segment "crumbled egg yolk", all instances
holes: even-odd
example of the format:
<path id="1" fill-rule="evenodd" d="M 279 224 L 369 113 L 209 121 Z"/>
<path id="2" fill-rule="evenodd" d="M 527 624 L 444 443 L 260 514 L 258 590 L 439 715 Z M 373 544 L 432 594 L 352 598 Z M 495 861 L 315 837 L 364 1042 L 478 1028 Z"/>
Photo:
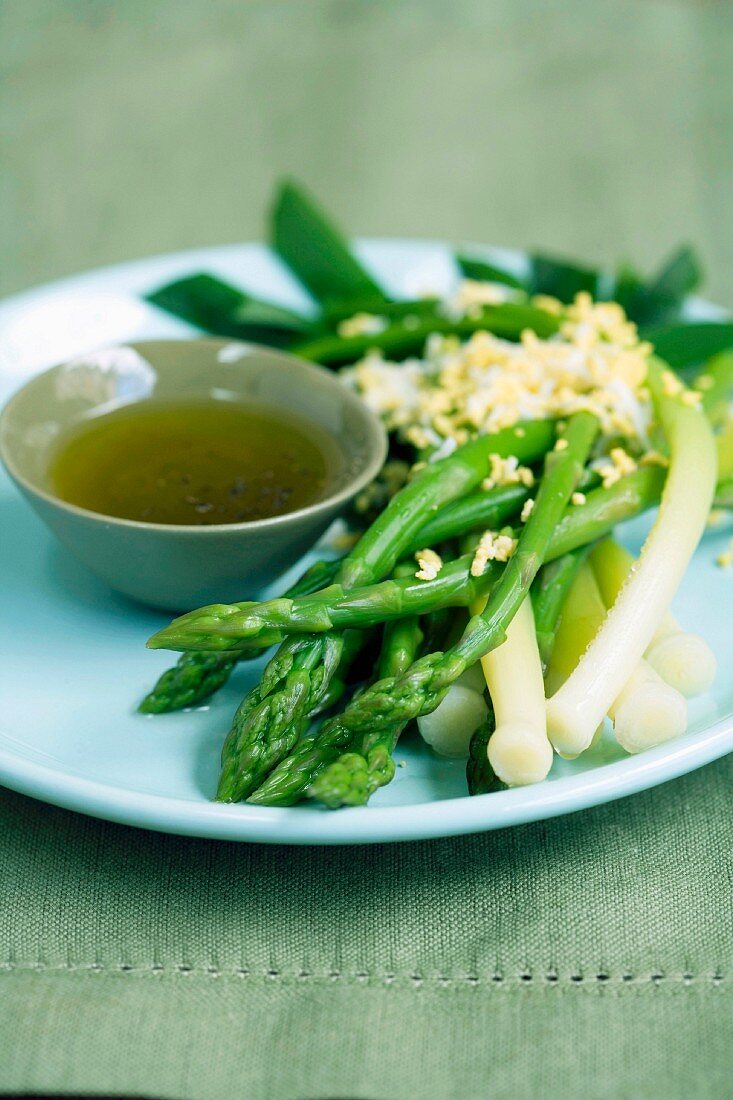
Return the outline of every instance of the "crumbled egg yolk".
<path id="1" fill-rule="evenodd" d="M 382 316 L 363 312 L 359 312 L 350 317 L 343 320 L 337 326 L 338 335 L 343 338 L 357 337 L 363 335 L 375 335 L 381 333 L 388 325 L 387 319 Z"/>
<path id="2" fill-rule="evenodd" d="M 478 577 L 482 576 L 489 561 L 505 562 L 510 558 L 517 546 L 517 540 L 509 535 L 486 531 L 481 537 L 475 552 L 470 571 L 472 576 Z"/>
<path id="3" fill-rule="evenodd" d="M 541 294 L 535 296 L 531 299 L 531 303 L 534 307 L 557 316 L 562 314 L 564 307 L 562 303 L 559 299 L 548 295 Z"/>
<path id="4" fill-rule="evenodd" d="M 664 370 L 662 373 L 662 388 L 665 396 L 672 397 L 680 395 L 681 402 L 692 407 L 700 407 L 702 400 L 702 394 L 694 390 L 685 390 L 682 381 L 670 370 Z"/>
<path id="5" fill-rule="evenodd" d="M 533 498 L 530 498 L 525 501 L 520 514 L 520 519 L 522 523 L 526 523 L 533 510 L 535 502 Z"/>
<path id="6" fill-rule="evenodd" d="M 590 464 L 601 476 L 603 488 L 609 488 L 623 477 L 635 471 L 638 467 L 636 462 L 622 447 L 612 447 L 609 456 Z"/>
<path id="7" fill-rule="evenodd" d="M 681 381 L 669 370 L 664 370 L 661 375 L 663 392 L 667 396 L 671 397 L 680 393 L 683 388 Z"/>
<path id="8" fill-rule="evenodd" d="M 462 279 L 455 293 L 446 303 L 445 310 L 448 316 L 460 316 L 479 317 L 484 307 L 502 304 L 517 297 L 517 293 L 507 286 L 497 283 L 486 281 L 467 279 Z"/>
<path id="9" fill-rule="evenodd" d="M 611 302 L 595 303 L 588 294 L 580 293 L 572 305 L 555 310 L 562 319 L 559 333 L 545 340 L 527 329 L 517 344 L 480 330 L 463 343 L 454 335 L 433 334 L 427 341 L 423 358 L 396 363 L 385 360 L 377 350 L 342 373 L 391 430 L 421 450 L 436 447 L 449 438 L 460 444 L 477 433 L 496 431 L 524 420 L 566 417 L 582 409 L 597 414 L 606 437 L 621 437 L 644 444 L 650 415 L 649 395 L 645 385 L 650 345 L 639 340 L 636 328 L 618 304 Z"/>
<path id="10" fill-rule="evenodd" d="M 505 458 L 492 452 L 489 456 L 490 468 L 490 474 L 482 483 L 482 488 L 488 490 L 501 486 L 506 486 L 514 484 L 521 484 L 530 489 L 534 484 L 535 479 L 531 468 L 519 465 L 519 459 L 515 456 L 509 456 Z"/>
<path id="11" fill-rule="evenodd" d="M 640 461 L 640 465 L 653 465 L 668 466 L 669 462 L 668 458 L 660 452 L 655 450 L 650 450 L 645 452 Z"/>
<path id="12" fill-rule="evenodd" d="M 419 567 L 415 574 L 416 578 L 425 581 L 432 581 L 437 577 L 443 565 L 443 561 L 439 554 L 431 549 L 427 548 L 419 551 L 414 555 Z"/>

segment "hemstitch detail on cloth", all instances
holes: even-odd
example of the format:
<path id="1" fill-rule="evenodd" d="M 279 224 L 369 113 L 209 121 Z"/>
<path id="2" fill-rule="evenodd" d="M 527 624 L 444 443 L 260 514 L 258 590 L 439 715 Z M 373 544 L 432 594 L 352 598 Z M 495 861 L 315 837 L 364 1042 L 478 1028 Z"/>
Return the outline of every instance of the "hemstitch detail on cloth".
<path id="1" fill-rule="evenodd" d="M 348 972 L 333 970 L 318 972 L 304 971 L 283 971 L 275 968 L 251 969 L 244 967 L 222 968 L 210 965 L 146 963 L 142 964 L 88 962 L 51 964 L 41 961 L 23 963 L 8 960 L 0 963 L 0 972 L 56 973 L 75 972 L 150 975 L 176 974 L 185 977 L 263 979 L 270 981 L 323 982 L 355 982 L 359 984 L 407 984 L 419 989 L 424 985 L 440 988 L 515 985 L 523 986 L 542 985 L 554 986 L 623 985 L 721 985 L 728 979 L 717 970 L 703 974 L 654 972 L 647 974 L 597 972 L 588 974 L 574 973 L 563 975 L 553 972 L 534 974 L 527 971 L 509 975 L 497 973 L 481 976 L 474 974 L 451 976 L 362 971 Z"/>

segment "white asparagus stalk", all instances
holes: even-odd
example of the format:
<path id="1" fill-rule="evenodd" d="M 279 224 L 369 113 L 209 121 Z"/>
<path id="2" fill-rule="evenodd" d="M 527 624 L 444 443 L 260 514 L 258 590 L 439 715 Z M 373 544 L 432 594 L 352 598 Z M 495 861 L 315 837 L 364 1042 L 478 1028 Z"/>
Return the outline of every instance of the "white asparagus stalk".
<path id="1" fill-rule="evenodd" d="M 658 517 L 646 541 L 640 559 L 621 590 L 602 627 L 569 678 L 547 702 L 548 726 L 552 740 L 568 752 L 580 752 L 588 746 L 598 725 L 628 681 L 642 657 L 669 606 L 703 532 L 716 484 L 716 453 L 713 433 L 702 411 L 686 401 L 688 391 L 672 392 L 677 381 L 660 363 L 650 360 L 648 379 L 659 420 L 667 438 L 670 455 L 669 468 Z"/>
<path id="2" fill-rule="evenodd" d="M 488 743 L 488 761 L 499 778 L 511 787 L 539 782 L 546 777 L 552 764 L 553 752 L 547 736 L 542 666 L 537 643 L 531 599 L 526 597 L 506 630 L 506 641 L 480 659 L 495 712 L 496 727 Z M 474 614 L 482 609 L 474 608 Z"/>
<path id="3" fill-rule="evenodd" d="M 644 655 L 646 660 L 665 682 L 690 698 L 708 691 L 714 681 L 717 664 L 715 656 L 707 642 L 701 636 L 685 631 L 671 613 L 666 612 Z M 635 559 L 631 554 L 612 539 L 606 539 L 593 550 L 590 558 L 603 599 L 607 606 L 612 605 L 635 564 Z"/>

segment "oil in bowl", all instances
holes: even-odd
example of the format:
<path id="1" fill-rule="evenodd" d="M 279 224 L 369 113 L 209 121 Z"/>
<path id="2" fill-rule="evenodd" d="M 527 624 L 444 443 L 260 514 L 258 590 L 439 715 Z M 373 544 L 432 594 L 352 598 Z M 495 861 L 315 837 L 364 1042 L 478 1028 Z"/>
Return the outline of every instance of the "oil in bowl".
<path id="1" fill-rule="evenodd" d="M 122 406 L 83 420 L 60 439 L 50 459 L 49 480 L 54 493 L 62 500 L 93 512 L 139 522 L 168 525 L 211 525 L 243 523 L 277 517 L 311 505 L 327 496 L 339 479 L 344 461 L 337 442 L 327 431 L 289 412 L 250 402 L 207 398 L 171 401 L 151 399 Z"/>

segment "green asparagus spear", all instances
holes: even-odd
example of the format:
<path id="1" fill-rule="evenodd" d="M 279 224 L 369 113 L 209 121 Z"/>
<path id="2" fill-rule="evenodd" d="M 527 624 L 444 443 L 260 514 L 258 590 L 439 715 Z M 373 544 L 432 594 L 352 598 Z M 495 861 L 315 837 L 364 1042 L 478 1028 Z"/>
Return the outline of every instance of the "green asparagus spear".
<path id="1" fill-rule="evenodd" d="M 215 693 L 228 681 L 238 658 L 224 654 L 193 652 L 182 654 L 176 665 L 165 671 L 139 705 L 139 712 L 145 714 L 159 714 L 178 710 L 197 705 Z"/>
<path id="2" fill-rule="evenodd" d="M 469 554 L 445 565 L 433 581 L 423 581 L 413 576 L 392 579 L 351 589 L 336 584 L 311 597 L 294 600 L 281 599 L 259 604 L 229 606 L 227 615 L 197 616 L 190 624 L 180 623 L 177 634 L 169 636 L 168 644 L 205 652 L 207 647 L 225 652 L 228 645 L 254 640 L 263 632 L 278 630 L 294 635 L 318 634 L 350 628 L 364 628 L 414 614 L 421 614 L 444 607 L 468 606 L 470 600 L 485 593 L 495 577 L 495 566 L 479 577 L 471 577 L 469 570 L 473 555 Z"/>
<path id="3" fill-rule="evenodd" d="M 469 794 L 474 795 L 489 793 L 501 788 L 502 784 L 494 772 L 488 758 L 488 743 L 495 729 L 495 716 L 491 702 L 486 692 L 486 697 L 488 708 L 487 716 L 472 736 L 469 746 L 469 753 L 466 766 L 466 775 Z"/>
<path id="4" fill-rule="evenodd" d="M 350 752 L 343 754 L 318 775 L 308 794 L 331 809 L 346 805 L 364 805 L 378 788 L 391 782 L 396 770 L 392 754 L 405 722 L 370 730 L 357 737 Z M 377 678 L 402 676 L 415 660 L 423 637 L 417 617 L 410 617 L 386 624 Z"/>
<path id="5" fill-rule="evenodd" d="M 342 714 L 323 724 L 315 737 L 306 737 L 270 774 L 248 800 L 256 804 L 290 805 L 299 800 L 318 774 L 350 744 L 354 735 L 392 724 L 405 723 L 411 719 L 430 712 L 438 706 L 452 683 L 484 654 L 504 641 L 506 627 L 524 598 L 548 550 L 553 531 L 582 473 L 584 463 L 598 429 L 597 419 L 589 413 L 577 413 L 569 420 L 563 436 L 565 448 L 549 452 L 533 510 L 519 537 L 518 543 L 482 613 L 472 618 L 458 643 L 446 652 L 429 654 L 417 661 L 404 676 L 381 680 L 352 701 Z"/>
<path id="6" fill-rule="evenodd" d="M 377 668 L 377 679 L 404 674 L 414 661 L 425 636 L 417 615 L 385 624 L 383 643 Z"/>
<path id="7" fill-rule="evenodd" d="M 187 652 L 180 657 L 176 665 L 165 671 L 139 705 L 139 713 L 158 714 L 172 712 L 197 705 L 221 689 L 228 680 L 235 666 L 236 662 L 261 656 L 267 646 L 281 642 L 282 636 L 276 633 L 270 637 L 262 636 L 253 644 L 244 643 L 241 647 L 223 654 L 207 652 Z M 338 569 L 338 561 L 320 561 L 311 565 L 287 593 L 291 599 L 314 592 L 329 584 Z"/>
<path id="8" fill-rule="evenodd" d="M 434 547 L 441 542 L 473 532 L 499 528 L 517 514 L 534 490 L 518 485 L 507 485 L 488 490 L 478 490 L 440 509 L 436 516 L 425 524 L 405 553 L 415 552 L 426 547 Z M 600 478 L 594 471 L 586 470 L 579 486 L 586 493 L 599 485 Z"/>
<path id="9" fill-rule="evenodd" d="M 552 539 L 552 558 L 558 557 L 594 541 L 608 533 L 619 523 L 635 516 L 659 503 L 666 476 L 665 468 L 654 465 L 643 467 L 624 477 L 607 489 L 599 488 L 586 494 L 586 504 L 568 509 L 555 529 Z"/>
<path id="10" fill-rule="evenodd" d="M 285 308 L 259 300 L 207 273 L 201 273 L 174 281 L 149 294 L 147 300 L 159 307 L 208 332 L 238 339 L 249 339 L 280 347 L 287 347 L 295 341 L 302 341 L 313 328 L 308 319 Z"/>
<path id="11" fill-rule="evenodd" d="M 359 298 L 350 298 L 344 301 L 329 302 L 324 305 L 319 322 L 320 327 L 327 331 L 337 329 L 340 323 L 358 314 L 366 313 L 393 320 L 425 316 L 433 317 L 440 309 L 440 299 L 433 297 L 387 301 L 383 297 L 366 296 Z"/>
<path id="12" fill-rule="evenodd" d="M 427 547 L 434 547 L 444 541 L 472 531 L 499 528 L 520 510 L 533 491 L 518 484 L 497 487 L 491 490 L 479 490 L 443 507 L 433 518 L 428 520 L 408 548 L 406 552 L 415 552 Z"/>
<path id="13" fill-rule="evenodd" d="M 343 657 L 344 647 L 343 635 L 324 634 L 295 651 L 290 669 L 283 678 L 281 690 L 265 696 L 257 686 L 245 696 L 236 713 L 222 751 L 222 767 L 217 794 L 218 800 L 234 801 L 238 799 L 228 796 L 228 792 L 237 793 L 249 782 L 249 775 L 267 774 L 290 749 L 301 733 L 308 715 L 324 694 Z M 241 751 L 246 741 L 246 752 Z"/>
<path id="14" fill-rule="evenodd" d="M 176 665 L 164 672 L 152 690 L 143 700 L 139 708 L 141 713 L 156 714 L 170 712 L 197 705 L 215 693 L 227 682 L 236 662 L 261 656 L 264 651 L 263 638 L 258 638 L 250 642 L 243 642 L 240 647 L 219 654 L 208 651 L 183 653 Z M 426 524 L 407 550 L 408 554 L 466 532 L 497 528 L 517 513 L 531 492 L 521 485 L 509 485 L 488 491 L 480 490 L 448 505 Z M 316 563 L 298 584 L 284 594 L 290 598 L 309 594 L 329 585 L 337 570 L 338 561 Z M 329 690 L 329 698 L 320 705 L 322 710 L 336 703 L 337 682 Z"/>
<path id="15" fill-rule="evenodd" d="M 428 518 L 442 506 L 450 503 L 477 486 L 486 474 L 490 454 L 515 455 L 523 461 L 531 461 L 546 451 L 554 437 L 554 427 L 549 421 L 534 421 L 479 437 L 465 444 L 448 457 L 429 464 L 392 499 L 384 511 L 361 538 L 352 552 L 340 562 L 337 579 L 343 589 L 349 589 L 389 574 L 404 550 L 414 542 Z M 180 617 L 150 639 L 149 648 L 178 648 L 177 638 L 190 639 L 202 625 L 202 639 L 210 635 L 212 625 L 255 605 L 248 602 L 241 605 L 211 605 Z M 237 638 L 222 636 L 221 644 L 210 648 L 228 649 L 237 647 Z M 196 648 L 186 642 L 180 648 Z"/>
<path id="16" fill-rule="evenodd" d="M 446 458 L 429 464 L 391 500 L 383 513 L 368 530 L 351 553 L 341 563 L 337 580 L 344 590 L 377 581 L 391 573 L 398 560 L 433 511 L 474 489 L 484 477 L 489 454 L 515 455 L 525 462 L 545 452 L 555 434 L 553 424 L 536 421 L 472 440 Z M 289 682 L 293 672 L 288 666 L 289 643 L 284 644 L 285 672 L 281 668 L 283 654 L 277 653 L 266 670 L 264 679 L 243 702 L 225 743 L 222 755 L 222 776 L 216 797 L 222 801 L 239 801 L 257 787 L 280 753 L 280 759 L 293 747 L 328 686 L 339 660 L 331 660 L 327 669 L 321 668 L 322 650 L 314 635 L 314 661 L 308 668 L 307 691 L 301 677 Z M 153 646 L 167 645 L 162 632 L 152 642 Z M 338 636 L 329 635 L 332 650 L 338 647 Z M 217 613 L 210 608 L 201 610 L 204 617 Z M 172 623 L 167 639 L 179 632 Z M 187 630 L 195 621 L 195 614 L 187 618 Z M 307 660 L 301 652 L 297 661 Z"/>
<path id="17" fill-rule="evenodd" d="M 546 666 L 550 656 L 557 626 L 565 598 L 575 576 L 587 553 L 587 548 L 583 547 L 547 563 L 542 568 L 532 589 L 534 617 L 538 644 L 543 666 Z"/>
<path id="18" fill-rule="evenodd" d="M 559 524 L 571 495 L 581 480 L 584 464 L 598 431 L 598 421 L 592 414 L 582 412 L 572 415 L 558 442 L 566 444 L 563 449 L 553 449 L 545 458 L 544 471 L 535 500 L 535 505 L 519 537 L 517 545 L 483 611 L 470 620 L 462 638 L 445 657 L 445 671 L 450 672 L 453 662 L 464 663 L 464 670 L 504 640 L 506 627 L 527 595 L 531 585 L 548 552 L 556 528 Z"/>
<path id="19" fill-rule="evenodd" d="M 274 248 L 287 265 L 319 302 L 340 301 L 367 296 L 378 299 L 387 297 L 375 281 L 355 258 L 346 240 L 303 187 L 290 180 L 284 180 L 276 196 L 271 216 L 271 239 Z"/>
<path id="20" fill-rule="evenodd" d="M 430 463 L 394 496 L 382 514 L 365 533 L 351 554 L 343 561 L 338 580 L 345 587 L 354 587 L 390 574 L 407 547 L 411 545 L 429 518 L 444 506 L 462 497 L 478 486 L 485 476 L 490 454 L 515 455 L 521 462 L 536 461 L 551 447 L 555 436 L 555 427 L 550 421 L 529 421 L 496 432 L 480 436 L 463 445 L 447 457 Z"/>
<path id="21" fill-rule="evenodd" d="M 204 652 L 207 645 L 214 652 L 257 640 L 259 631 L 289 633 L 295 638 L 348 628 L 363 629 L 410 615 L 420 615 L 446 607 L 466 607 L 490 590 L 502 570 L 500 563 L 490 562 L 481 576 L 471 575 L 473 551 L 443 565 L 435 579 L 429 581 L 417 580 L 412 567 L 411 575 L 350 589 L 338 584 L 298 600 L 281 599 L 259 604 L 217 605 L 216 614 L 178 620 L 168 628 L 168 645 L 182 648 L 187 645 Z M 568 509 L 555 527 L 544 560 L 551 562 L 606 534 L 619 522 L 635 515 L 658 502 L 664 481 L 664 471 L 658 467 L 648 467 L 634 472 L 607 489 L 599 488 L 586 495 L 586 503 Z M 278 680 L 279 669 L 272 679 Z"/>
<path id="22" fill-rule="evenodd" d="M 219 801 L 234 801 L 234 795 L 252 781 L 252 777 L 267 773 L 304 733 L 312 718 L 337 702 L 345 689 L 349 670 L 370 639 L 370 632 L 348 630 L 341 633 L 287 640 L 270 663 L 261 683 L 246 695 L 236 713 L 222 750 L 222 768 L 217 795 Z"/>
<path id="23" fill-rule="evenodd" d="M 357 660 L 371 644 L 373 633 L 368 631 L 346 630 L 342 637 L 342 652 L 336 671 L 330 678 L 326 689 L 321 695 L 314 708 L 310 713 L 309 718 L 314 718 L 335 707 L 338 702 L 342 699 L 349 687 L 350 675 Z"/>
<path id="24" fill-rule="evenodd" d="M 325 336 L 294 345 L 291 350 L 300 356 L 326 366 L 337 367 L 355 362 L 374 349 L 382 351 L 387 358 L 398 360 L 421 353 L 429 336 L 438 333 L 466 338 L 478 331 L 488 331 L 510 340 L 517 340 L 525 329 L 531 329 L 543 338 L 553 335 L 558 329 L 562 318 L 526 304 L 506 303 L 501 305 L 485 307 L 477 316 L 452 320 L 437 314 L 433 317 L 421 317 L 418 324 L 396 323 L 390 325 L 379 333 L 359 335 L 351 337 Z"/>

